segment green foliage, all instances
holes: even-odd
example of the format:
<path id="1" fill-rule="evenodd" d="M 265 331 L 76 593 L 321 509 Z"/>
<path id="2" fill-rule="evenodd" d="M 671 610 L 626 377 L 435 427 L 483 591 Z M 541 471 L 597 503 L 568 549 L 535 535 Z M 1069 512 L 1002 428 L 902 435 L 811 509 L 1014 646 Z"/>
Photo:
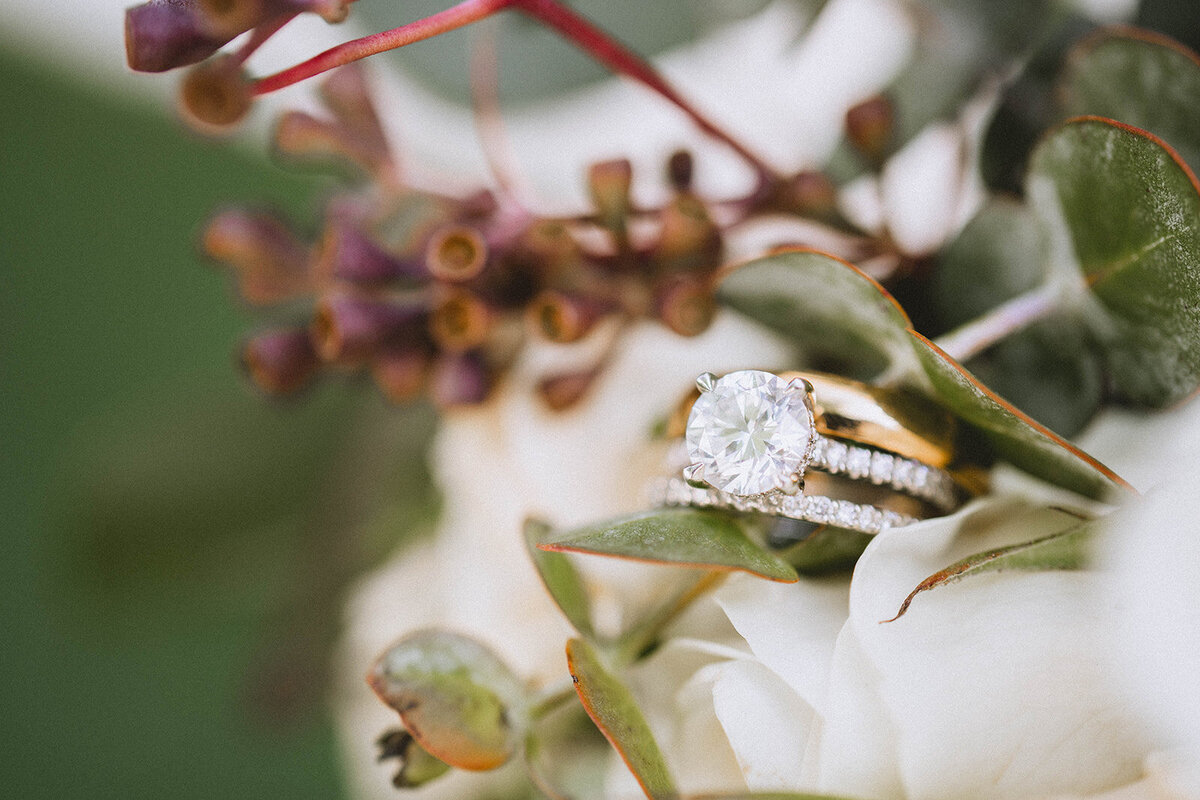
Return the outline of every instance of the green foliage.
<path id="1" fill-rule="evenodd" d="M 828 255 L 807 252 L 786 252 L 747 262 L 728 277 L 720 290 L 733 307 L 780 332 L 799 338 L 801 344 L 818 341 L 821 354 L 875 352 L 878 364 L 887 364 L 886 379 L 923 390 L 979 432 L 999 455 L 1040 478 L 1091 497 L 1102 497 L 1124 483 L 1099 463 L 1032 420 L 979 383 L 966 370 L 911 327 L 906 315 L 882 287 L 849 265 Z M 771 303 L 765 285 L 779 300 Z M 826 366 L 823 358 L 810 366 Z"/>
<path id="2" fill-rule="evenodd" d="M 648 797 L 654 800 L 673 798 L 677 793 L 665 760 L 632 694 L 604 665 L 592 647 L 582 639 L 572 639 L 567 644 L 568 666 L 581 702 L 595 724 L 621 756 L 640 784 Z"/>
<path id="3" fill-rule="evenodd" d="M 1048 136 L 1033 154 L 1028 189 L 1032 208 L 1047 229 L 1051 248 L 1051 267 L 1066 281 L 1085 282 L 1093 301 L 1080 300 L 1080 311 L 1104 352 L 1107 369 L 1120 395 L 1136 403 L 1158 407 L 1168 406 L 1190 395 L 1200 384 L 1200 185 L 1176 155 L 1147 133 L 1102 119 L 1086 118 L 1067 123 Z"/>
<path id="4" fill-rule="evenodd" d="M 591 620 L 590 606 L 586 588 L 567 555 L 545 549 L 539 546 L 551 541 L 552 532 L 549 526 L 536 520 L 527 520 L 524 527 L 524 538 L 530 556 L 544 585 L 563 613 L 579 633 L 591 639 L 596 635 Z"/>
<path id="5" fill-rule="evenodd" d="M 1069 526 L 1065 530 L 1027 542 L 974 554 L 951 565 L 925 579 L 906 597 L 893 621 L 905 615 L 917 594 L 975 575 L 1002 570 L 1044 571 L 1049 570 L 1078 570 L 1090 564 L 1093 546 L 1101 530 L 1101 525 L 1097 520 Z"/>
<path id="6" fill-rule="evenodd" d="M 446 764 L 468 770 L 489 770 L 504 765 L 522 743 L 527 726 L 527 692 L 519 680 L 497 656 L 475 640 L 453 633 L 429 630 L 412 633 L 389 648 L 373 666 L 367 678 L 380 699 L 399 713 L 405 728 L 425 751 Z"/>
<path id="7" fill-rule="evenodd" d="M 739 523 L 728 515 L 709 511 L 677 509 L 641 513 L 569 532 L 539 547 L 546 550 L 596 554 L 724 571 L 745 571 L 774 581 L 795 582 L 798 578 L 795 569 L 782 559 L 753 542 Z"/>

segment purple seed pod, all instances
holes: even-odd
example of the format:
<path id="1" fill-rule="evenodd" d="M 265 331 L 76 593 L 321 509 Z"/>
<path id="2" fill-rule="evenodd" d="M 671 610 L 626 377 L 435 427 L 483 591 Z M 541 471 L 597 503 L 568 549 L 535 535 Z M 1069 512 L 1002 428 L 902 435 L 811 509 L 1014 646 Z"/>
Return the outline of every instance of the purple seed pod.
<path id="1" fill-rule="evenodd" d="M 127 9 L 125 21 L 125 36 L 128 64 L 132 70 L 143 72 L 161 72 L 199 62 L 212 55 L 235 35 L 215 35 L 207 29 L 201 17 L 195 0 L 151 0 L 146 3 Z"/>
<path id="2" fill-rule="evenodd" d="M 420 341 L 428 311 L 423 301 L 412 299 L 381 299 L 340 293 L 326 296 L 319 301 L 310 331 L 316 352 L 325 361 L 355 364 L 370 358 L 386 347 L 398 346 L 406 341 Z"/>
<path id="3" fill-rule="evenodd" d="M 260 389 L 271 394 L 289 394 L 299 390 L 309 383 L 319 366 L 319 362 L 307 331 L 303 328 L 274 330 L 259 334 L 247 341 L 242 352 L 242 362 L 249 376 Z"/>
<path id="4" fill-rule="evenodd" d="M 240 293 L 247 302 L 257 305 L 267 305 L 289 299 L 310 290 L 312 285 L 307 247 L 298 239 L 283 221 L 271 213 L 241 209 L 230 209 L 217 214 L 208 222 L 202 237 L 202 247 L 207 255 L 230 266 L 237 274 Z"/>
<path id="5" fill-rule="evenodd" d="M 387 252 L 356 226 L 347 221 L 335 219 L 329 223 L 321 243 L 318 261 L 318 272 L 324 280 L 342 281 L 365 287 L 379 287 L 399 281 L 415 284 L 429 279 L 429 275 L 423 262 L 394 256 Z"/>
<path id="6" fill-rule="evenodd" d="M 435 362 L 429 388 L 431 398 L 437 406 L 444 409 L 468 405 L 478 405 L 486 400 L 494 385 L 495 377 L 492 370 L 479 352 L 473 352 L 444 355 Z"/>

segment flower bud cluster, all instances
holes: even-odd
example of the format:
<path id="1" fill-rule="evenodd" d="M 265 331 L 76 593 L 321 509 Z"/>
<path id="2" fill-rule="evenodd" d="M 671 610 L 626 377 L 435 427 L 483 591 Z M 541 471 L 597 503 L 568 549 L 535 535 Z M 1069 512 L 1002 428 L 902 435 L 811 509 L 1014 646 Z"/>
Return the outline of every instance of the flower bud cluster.
<path id="1" fill-rule="evenodd" d="M 295 324 L 260 332 L 245 344 L 242 359 L 253 382 L 269 393 L 297 392 L 322 372 L 368 372 L 385 396 L 397 402 L 424 395 L 443 407 L 483 402 L 531 338 L 564 344 L 579 341 L 605 323 L 653 318 L 685 337 L 706 330 L 714 314 L 713 277 L 723 259 L 723 237 L 707 203 L 691 190 L 691 158 L 683 152 L 672 156 L 667 172 L 674 194 L 662 208 L 636 209 L 630 194 L 632 171 L 628 160 L 595 163 L 586 174 L 593 210 L 575 218 L 538 217 L 500 190 L 453 197 L 414 189 L 403 184 L 360 68 L 351 64 L 332 73 L 320 89 L 327 115 L 286 112 L 275 129 L 274 151 L 287 162 L 337 165 L 357 180 L 354 189 L 327 202 L 316 241 L 306 242 L 276 215 L 258 210 L 227 209 L 211 217 L 201 241 L 206 254 L 232 268 L 241 297 L 251 305 L 282 309 L 284 314 L 307 308 Z M 585 392 L 600 369 L 550 377 L 541 388 L 550 407 L 566 408 Z"/>

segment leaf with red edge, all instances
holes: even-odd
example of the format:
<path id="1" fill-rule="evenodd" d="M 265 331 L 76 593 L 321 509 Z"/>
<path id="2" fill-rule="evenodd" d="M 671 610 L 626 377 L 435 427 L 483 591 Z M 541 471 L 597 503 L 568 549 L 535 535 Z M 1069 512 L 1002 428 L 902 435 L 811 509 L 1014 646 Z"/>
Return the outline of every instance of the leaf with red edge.
<path id="1" fill-rule="evenodd" d="M 490 770 L 505 764 L 518 748 L 525 733 L 527 694 L 521 682 L 492 651 L 473 639 L 446 631 L 424 630 L 408 635 L 389 648 L 375 663 L 368 674 L 369 684 L 381 700 L 399 713 L 405 728 L 426 752 L 449 765 L 468 770 Z"/>
<path id="2" fill-rule="evenodd" d="M 603 664 L 591 646 L 581 639 L 571 639 L 567 644 L 568 667 L 580 699 L 589 716 L 623 759 L 649 798 L 660 800 L 677 797 L 677 792 L 663 755 L 632 694 Z"/>
<path id="3" fill-rule="evenodd" d="M 1033 152 L 1027 186 L 1031 207 L 1047 230 L 1050 250 L 1051 279 L 1080 294 L 1079 311 L 1103 349 L 1107 371 L 1122 396 L 1141 405 L 1164 407 L 1185 399 L 1200 387 L 1200 185 L 1189 168 L 1168 145 L 1147 132 L 1105 119 L 1088 117 L 1071 120 L 1048 134 Z"/>
<path id="4" fill-rule="evenodd" d="M 540 548 L 550 539 L 552 532 L 551 527 L 541 521 L 530 519 L 525 522 L 524 535 L 527 549 L 545 587 L 562 612 L 579 633 L 588 638 L 595 638 L 595 632 L 591 617 L 591 611 L 586 587 L 568 557 L 562 553 Z"/>
<path id="5" fill-rule="evenodd" d="M 741 523 L 729 515 L 717 512 L 688 509 L 667 509 L 631 515 L 569 532 L 553 541 L 537 545 L 540 549 L 555 552 L 587 553 L 723 571 L 743 571 L 775 581 L 795 582 L 799 579 L 795 569 L 782 559 L 757 544 L 748 537 Z"/>
<path id="6" fill-rule="evenodd" d="M 918 594 L 976 574 L 1011 569 L 1032 571 L 1083 569 L 1090 561 L 1093 542 L 1101 529 L 1098 521 L 1090 520 L 1062 531 L 1027 542 L 977 553 L 955 563 L 923 580 L 904 600 L 896 616 L 884 622 L 895 621 L 905 614 Z"/>
<path id="7" fill-rule="evenodd" d="M 908 317 L 885 289 L 849 263 L 814 250 L 781 252 L 731 267 L 719 288 L 719 296 L 737 310 L 783 334 L 793 337 L 817 367 L 838 366 L 843 374 L 862 373 L 847 362 L 860 354 L 883 379 L 923 391 L 965 422 L 978 429 L 1000 455 L 1039 478 L 1091 497 L 1105 497 L 1117 489 L 1130 489 L 1127 483 L 1099 462 L 1034 421 L 981 384 L 970 373 L 911 327 Z"/>

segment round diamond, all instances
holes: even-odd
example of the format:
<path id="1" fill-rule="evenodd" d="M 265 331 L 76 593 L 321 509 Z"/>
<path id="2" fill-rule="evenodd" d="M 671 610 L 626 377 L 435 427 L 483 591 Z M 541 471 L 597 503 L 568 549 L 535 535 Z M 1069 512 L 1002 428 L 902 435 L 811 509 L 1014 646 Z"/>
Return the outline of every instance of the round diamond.
<path id="1" fill-rule="evenodd" d="M 770 373 L 758 371 L 738 371 L 716 380 L 710 391 L 703 392 L 693 407 L 687 424 L 686 437 L 690 460 L 702 467 L 704 480 L 717 489 L 741 496 L 761 494 L 784 485 L 797 473 L 802 474 L 814 437 L 811 412 L 806 404 L 804 390 L 791 388 L 786 381 Z"/>

